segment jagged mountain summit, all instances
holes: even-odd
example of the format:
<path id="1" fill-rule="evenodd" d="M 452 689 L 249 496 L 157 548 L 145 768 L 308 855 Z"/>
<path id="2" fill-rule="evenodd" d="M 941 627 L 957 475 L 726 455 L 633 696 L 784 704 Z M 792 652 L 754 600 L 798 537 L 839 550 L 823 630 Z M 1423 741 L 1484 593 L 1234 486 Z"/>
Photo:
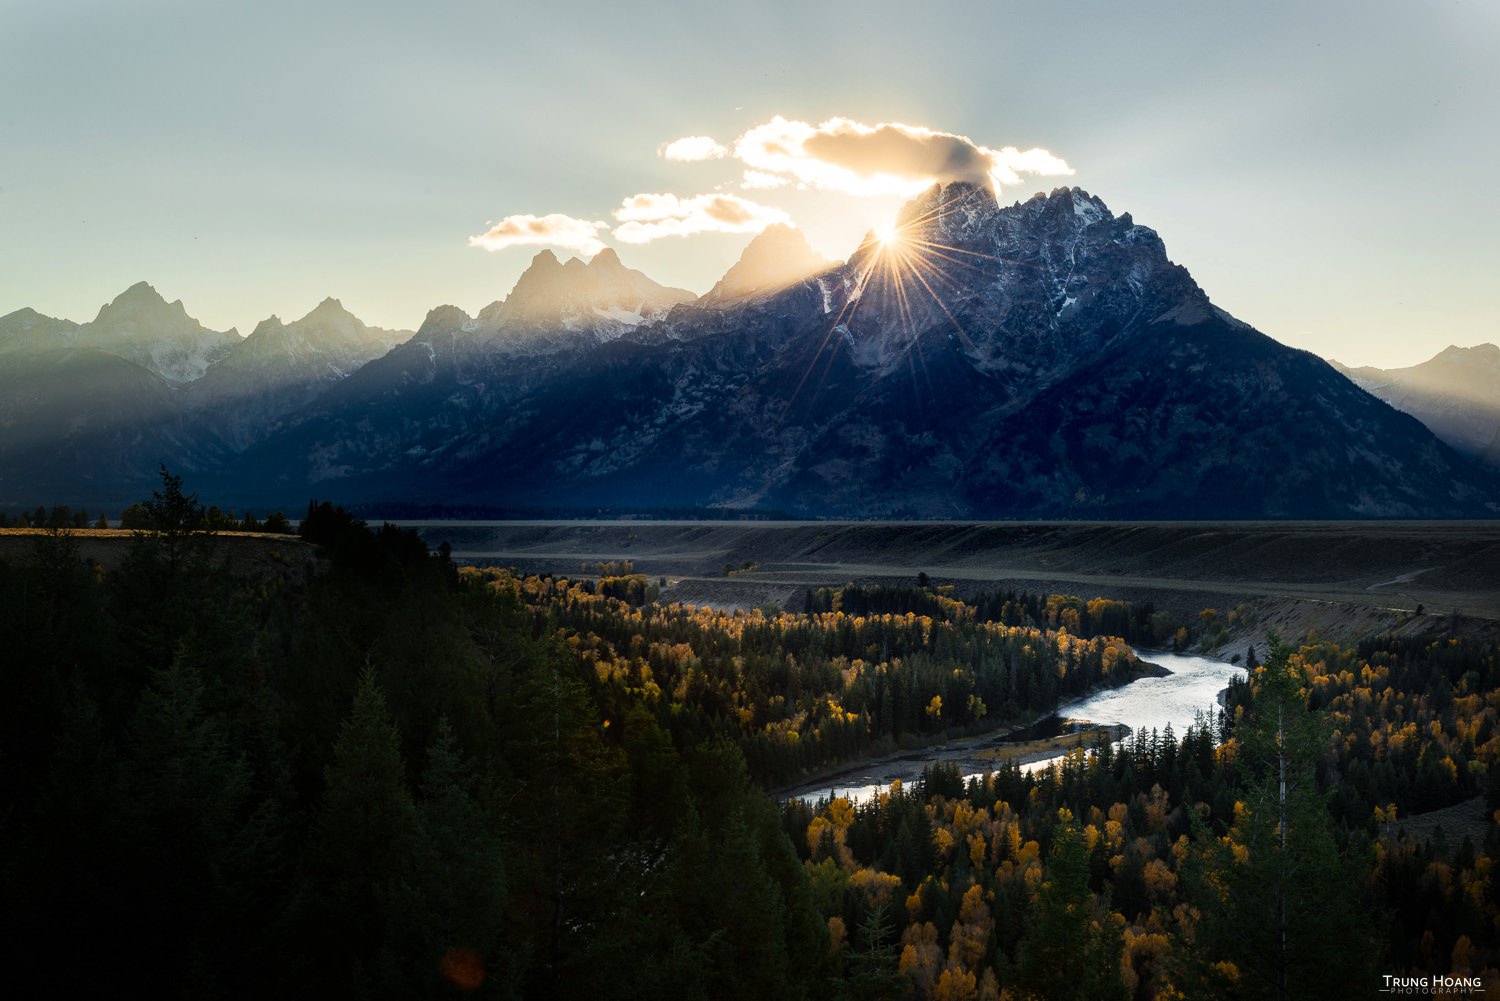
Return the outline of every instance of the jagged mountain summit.
<path id="1" fill-rule="evenodd" d="M 1458 452 L 1500 468 L 1500 346 L 1488 343 L 1469 347 L 1450 346 L 1431 359 L 1411 367 L 1385 370 L 1373 367 L 1350 368 L 1332 363 L 1359 386 L 1398 409 L 1416 417 Z"/>
<path id="2" fill-rule="evenodd" d="M 561 331 L 592 331 L 606 340 L 622 331 L 660 318 L 673 306 L 697 298 L 687 290 L 662 286 L 639 271 L 626 268 L 615 251 L 606 247 L 586 263 L 575 257 L 562 264 L 549 249 L 538 253 L 507 298 L 483 309 L 477 318 L 479 328 L 494 332 L 504 332 L 518 338 L 523 335 Z"/>
<path id="3" fill-rule="evenodd" d="M 1159 235 L 1079 189 L 1061 189 L 1004 208 L 983 188 L 953 183 L 930 189 L 905 209 L 894 241 L 866 240 L 844 264 L 813 271 L 775 291 L 720 303 L 684 301 L 619 326 L 585 293 L 590 267 L 541 255 L 510 297 L 472 319 L 452 306 L 433 310 L 414 340 L 359 371 L 237 460 L 224 481 L 366 502 L 465 505 L 532 513 L 720 510 L 825 517 L 961 518 L 1360 517 L 1470 516 L 1495 512 L 1496 481 L 1459 458 L 1413 419 L 1368 396 L 1320 359 L 1281 345 L 1215 307 L 1185 269 L 1169 260 Z"/>
<path id="4" fill-rule="evenodd" d="M 189 316 L 181 300 L 169 303 L 147 282 L 138 282 L 101 307 L 95 321 L 83 324 L 44 315 L 27 307 L 0 318 L 0 355 L 33 356 L 49 352 L 99 351 L 133 362 L 178 388 L 243 380 L 250 391 L 260 388 L 253 383 L 295 380 L 336 381 L 411 336 L 411 332 L 370 327 L 348 312 L 337 299 L 327 298 L 304 317 L 287 325 L 274 315 L 258 325 L 249 337 L 241 337 L 236 330 L 213 331 Z"/>
<path id="5" fill-rule="evenodd" d="M 0 318 L 0 355 L 36 354 L 40 352 L 66 350 L 72 347 L 79 325 L 71 321 L 47 316 L 27 307 L 15 311 Z"/>
<path id="6" fill-rule="evenodd" d="M 212 363 L 225 356 L 240 339 L 238 331 L 211 331 L 188 315 L 181 299 L 169 303 L 150 285 L 143 281 L 130 287 L 101 309 L 95 320 L 79 328 L 74 341 L 77 346 L 100 350 L 137 363 L 172 383 L 185 383 L 200 378 Z"/>
<path id="7" fill-rule="evenodd" d="M 94 322 L 82 325 L 23 309 L 0 318 L 0 440 L 0 503 L 26 503 L 34 495 L 120 500 L 140 493 L 161 460 L 191 472 L 221 465 L 264 435 L 279 417 L 308 405 L 326 388 L 410 336 L 410 332 L 367 327 L 332 298 L 290 325 L 272 316 L 249 337 L 209 330 L 188 316 L 181 301 L 168 304 L 149 284 L 138 283 L 104 306 Z"/>
<path id="8" fill-rule="evenodd" d="M 305 316 L 288 324 L 273 315 L 257 325 L 250 335 L 234 345 L 217 366 L 204 375 L 210 375 L 217 371 L 247 373 L 290 368 L 319 371 L 332 379 L 340 378 L 412 335 L 410 331 L 394 331 L 368 326 L 346 309 L 339 300 L 331 297 L 325 299 Z"/>
<path id="9" fill-rule="evenodd" d="M 149 285 L 141 281 L 101 308 L 95 320 L 82 325 L 23 309 L 0 318 L 0 472 L 0 503 L 23 504 L 44 496 L 72 496 L 80 500 L 118 497 L 166 459 L 187 470 L 206 467 L 220 449 L 212 433 L 194 422 L 184 409 L 181 390 L 239 341 L 238 333 L 210 331 L 188 315 L 180 300 L 169 304 Z"/>
<path id="10" fill-rule="evenodd" d="M 27 307 L 0 318 L 0 354 L 36 354 L 50 351 L 97 350 L 135 363 L 173 384 L 183 384 L 200 378 L 213 362 L 223 357 L 241 339 L 236 330 L 212 331 L 188 315 L 181 299 L 169 303 L 145 281 L 134 284 L 102 307 L 94 320 L 81 325 L 69 320 L 45 316 Z"/>
<path id="11" fill-rule="evenodd" d="M 801 230 L 784 224 L 773 224 L 754 237 L 737 261 L 701 300 L 701 304 L 721 307 L 741 302 L 749 298 L 773 294 L 791 285 L 834 266 L 838 263 L 824 258 L 812 249 Z"/>
<path id="12" fill-rule="evenodd" d="M 300 319 L 287 324 L 274 315 L 259 323 L 250 335 L 235 344 L 191 386 L 190 405 L 236 449 L 245 448 L 280 418 L 312 402 L 324 390 L 411 337 L 413 332 L 370 327 L 347 310 L 338 299 L 329 297 Z"/>
<path id="13" fill-rule="evenodd" d="M 1495 516 L 1500 477 L 1453 452 L 1418 421 L 1371 396 L 1314 355 L 1285 347 L 1217 308 L 1151 230 L 1076 187 L 1001 206 L 987 189 L 957 183 L 934 186 L 905 207 L 891 239 L 867 238 L 843 264 L 819 260 L 794 229 L 767 230 L 704 298 L 660 285 L 605 250 L 586 263 L 539 253 L 509 295 L 471 316 L 453 305 L 434 308 L 414 336 L 368 328 L 331 299 L 291 324 L 272 317 L 243 340 L 207 331 L 145 285 L 134 286 L 82 327 L 22 309 L 0 320 L 0 504 L 35 504 L 38 494 L 93 505 L 137 500 L 161 460 L 193 474 L 204 493 L 234 505 L 298 505 L 312 495 L 389 511 L 425 505 L 539 515 L 716 512 L 854 518 L 1295 518 Z"/>

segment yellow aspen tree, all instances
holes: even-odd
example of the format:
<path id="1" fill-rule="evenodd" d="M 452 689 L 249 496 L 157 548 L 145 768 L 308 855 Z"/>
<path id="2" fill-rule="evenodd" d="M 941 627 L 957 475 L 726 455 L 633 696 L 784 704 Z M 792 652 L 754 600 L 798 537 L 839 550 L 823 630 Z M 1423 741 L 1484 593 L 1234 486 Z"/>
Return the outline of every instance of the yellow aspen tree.
<path id="1" fill-rule="evenodd" d="M 972 971 L 979 969 L 985 959 L 990 935 L 994 924 L 990 910 L 979 885 L 973 885 L 966 891 L 962 900 L 959 914 L 950 931 L 949 964 Z"/>
<path id="2" fill-rule="evenodd" d="M 933 1001 L 977 1001 L 977 983 L 975 975 L 970 972 L 949 968 L 942 971 L 934 987 L 932 994 Z"/>
<path id="3" fill-rule="evenodd" d="M 937 941 L 937 929 L 931 921 L 909 925 L 902 935 L 903 948 L 898 967 L 899 972 L 908 975 L 916 986 L 921 996 L 931 996 L 943 961 L 943 952 Z"/>

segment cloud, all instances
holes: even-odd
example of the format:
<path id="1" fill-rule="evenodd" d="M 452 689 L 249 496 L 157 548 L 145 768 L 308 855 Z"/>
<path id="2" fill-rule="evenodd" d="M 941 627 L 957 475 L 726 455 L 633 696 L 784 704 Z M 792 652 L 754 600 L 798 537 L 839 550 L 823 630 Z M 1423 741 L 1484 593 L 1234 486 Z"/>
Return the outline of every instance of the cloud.
<path id="1" fill-rule="evenodd" d="M 661 146 L 657 152 L 666 159 L 676 161 L 700 161 L 725 158 L 728 154 L 728 149 L 710 137 L 706 136 L 690 136 L 681 138 Z"/>
<path id="2" fill-rule="evenodd" d="M 644 243 L 670 236 L 685 236 L 703 232 L 755 233 L 774 223 L 787 223 L 791 221 L 786 212 L 731 194 L 712 193 L 683 198 L 676 195 L 646 193 L 625 198 L 613 214 L 621 224 L 613 233 L 615 238 L 626 243 Z"/>
<path id="3" fill-rule="evenodd" d="M 547 245 L 560 247 L 585 256 L 592 256 L 604 248 L 604 243 L 597 237 L 597 230 L 608 228 L 609 223 L 584 220 L 556 213 L 544 216 L 522 215 L 508 216 L 482 234 L 468 238 L 469 245 L 493 251 L 524 245 Z"/>
<path id="4" fill-rule="evenodd" d="M 965 136 L 891 121 L 870 126 L 847 118 L 832 118 L 817 125 L 778 116 L 746 131 L 727 147 L 707 135 L 686 136 L 660 146 L 657 153 L 668 161 L 687 162 L 733 159 L 742 169 L 742 191 L 770 190 L 791 186 L 861 195 L 913 196 L 935 182 L 970 181 L 998 193 L 1001 187 L 1020 183 L 1025 175 L 1070 175 L 1074 171 L 1064 160 L 1044 149 L 990 148 Z M 615 224 L 557 214 L 508 216 L 468 242 L 472 246 L 494 251 L 514 246 L 550 245 L 590 257 L 605 248 L 600 232 L 613 226 L 613 239 L 632 244 L 701 233 L 756 233 L 775 223 L 792 223 L 787 212 L 738 195 L 716 192 L 688 197 L 648 193 L 626 197 L 613 213 Z"/>
<path id="5" fill-rule="evenodd" d="M 998 191 L 1002 185 L 1020 183 L 1022 174 L 1063 175 L 1074 173 L 1065 161 L 1044 149 L 988 148 L 964 136 L 898 123 L 881 123 L 872 127 L 846 118 L 832 118 L 817 126 L 777 117 L 744 133 L 733 143 L 731 154 L 754 172 L 793 179 L 807 187 L 863 195 L 913 195 L 934 182 L 966 181 Z"/>
<path id="6" fill-rule="evenodd" d="M 763 189 L 771 189 L 785 186 L 791 183 L 787 177 L 758 170 L 745 170 L 743 176 L 741 187 L 746 190 Z"/>

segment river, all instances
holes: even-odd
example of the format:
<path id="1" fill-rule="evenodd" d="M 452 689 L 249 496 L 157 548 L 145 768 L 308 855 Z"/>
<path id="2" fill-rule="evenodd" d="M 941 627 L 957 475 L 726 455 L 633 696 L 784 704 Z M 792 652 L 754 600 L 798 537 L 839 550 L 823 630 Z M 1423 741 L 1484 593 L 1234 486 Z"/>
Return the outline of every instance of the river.
<path id="1" fill-rule="evenodd" d="M 1200 712 L 1213 714 L 1218 708 L 1217 698 L 1232 679 L 1246 675 L 1243 667 L 1205 656 L 1139 651 L 1142 659 L 1165 668 L 1170 674 L 1158 677 L 1144 677 L 1118 688 L 1105 690 L 1060 706 L 1055 715 L 1037 724 L 1037 736 L 1085 723 L 1101 725 L 1122 724 L 1134 731 L 1164 730 L 1169 723 L 1179 739 Z M 924 767 L 938 761 L 954 762 L 967 777 L 984 774 L 985 762 L 975 753 L 1007 741 L 1005 733 L 969 738 L 855 766 L 837 775 L 793 790 L 789 795 L 811 801 L 842 795 L 858 802 L 885 790 L 897 778 L 908 784 L 918 780 Z M 1062 757 L 1060 753 L 1027 762 L 1021 767 L 1028 771 L 1046 767 Z"/>

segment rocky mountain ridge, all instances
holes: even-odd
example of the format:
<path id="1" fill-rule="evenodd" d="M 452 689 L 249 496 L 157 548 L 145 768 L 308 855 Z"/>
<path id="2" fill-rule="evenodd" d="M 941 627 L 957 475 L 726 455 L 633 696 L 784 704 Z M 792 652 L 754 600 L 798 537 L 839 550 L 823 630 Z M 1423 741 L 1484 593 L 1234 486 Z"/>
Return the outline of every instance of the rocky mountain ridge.
<path id="1" fill-rule="evenodd" d="M 213 490 L 251 502 L 284 504 L 313 495 L 381 508 L 424 505 L 529 513 L 713 512 L 855 518 L 1227 518 L 1466 517 L 1496 514 L 1497 479 L 1457 456 L 1416 421 L 1368 395 L 1317 357 L 1282 345 L 1216 308 L 1151 230 L 1076 187 L 1001 207 L 987 190 L 958 183 L 933 187 L 904 208 L 892 239 L 867 238 L 842 265 L 818 260 L 794 231 L 766 231 L 707 297 L 665 288 L 603 251 L 588 263 L 539 253 L 510 295 L 472 316 L 452 305 L 432 309 L 416 335 L 314 390 L 240 434 L 210 425 L 185 450 Z M 42 322 L 15 314 L 0 319 L 0 352 L 10 331 Z"/>
<path id="2" fill-rule="evenodd" d="M 199 411 L 236 451 L 247 447 L 283 417 L 312 402 L 324 390 L 411 337 L 411 332 L 369 327 L 346 309 L 339 300 L 329 297 L 303 317 L 288 324 L 273 315 L 256 326 L 250 335 L 235 344 L 190 386 L 189 406 Z"/>
<path id="3" fill-rule="evenodd" d="M 704 305 L 721 308 L 750 298 L 770 295 L 838 264 L 824 258 L 813 250 L 800 230 L 785 224 L 772 224 L 752 239 L 736 262 L 699 302 Z"/>
<path id="4" fill-rule="evenodd" d="M 1063 189 L 1004 208 L 982 189 L 956 184 L 932 189 L 905 209 L 895 241 L 866 240 L 847 261 L 768 294 L 717 308 L 700 299 L 608 341 L 572 342 L 523 356 L 489 351 L 461 310 L 434 310 L 414 341 L 349 378 L 287 433 L 245 454 L 262 480 L 349 492 L 372 502 L 481 503 L 519 512 L 722 511 L 865 518 L 998 517 L 1396 517 L 1473 515 L 1491 511 L 1494 481 L 1470 469 L 1417 423 L 1371 398 L 1312 355 L 1284 347 L 1217 309 L 1151 231 L 1078 189 Z"/>
<path id="5" fill-rule="evenodd" d="M 239 339 L 238 331 L 211 331 L 188 315 L 181 299 L 168 303 L 150 284 L 138 281 L 101 308 L 94 321 L 83 324 L 42 315 L 27 307 L 0 318 L 0 353 L 18 354 L 60 350 L 97 350 L 134 362 L 169 382 L 180 385 L 200 378 L 215 361 L 225 356 Z"/>

